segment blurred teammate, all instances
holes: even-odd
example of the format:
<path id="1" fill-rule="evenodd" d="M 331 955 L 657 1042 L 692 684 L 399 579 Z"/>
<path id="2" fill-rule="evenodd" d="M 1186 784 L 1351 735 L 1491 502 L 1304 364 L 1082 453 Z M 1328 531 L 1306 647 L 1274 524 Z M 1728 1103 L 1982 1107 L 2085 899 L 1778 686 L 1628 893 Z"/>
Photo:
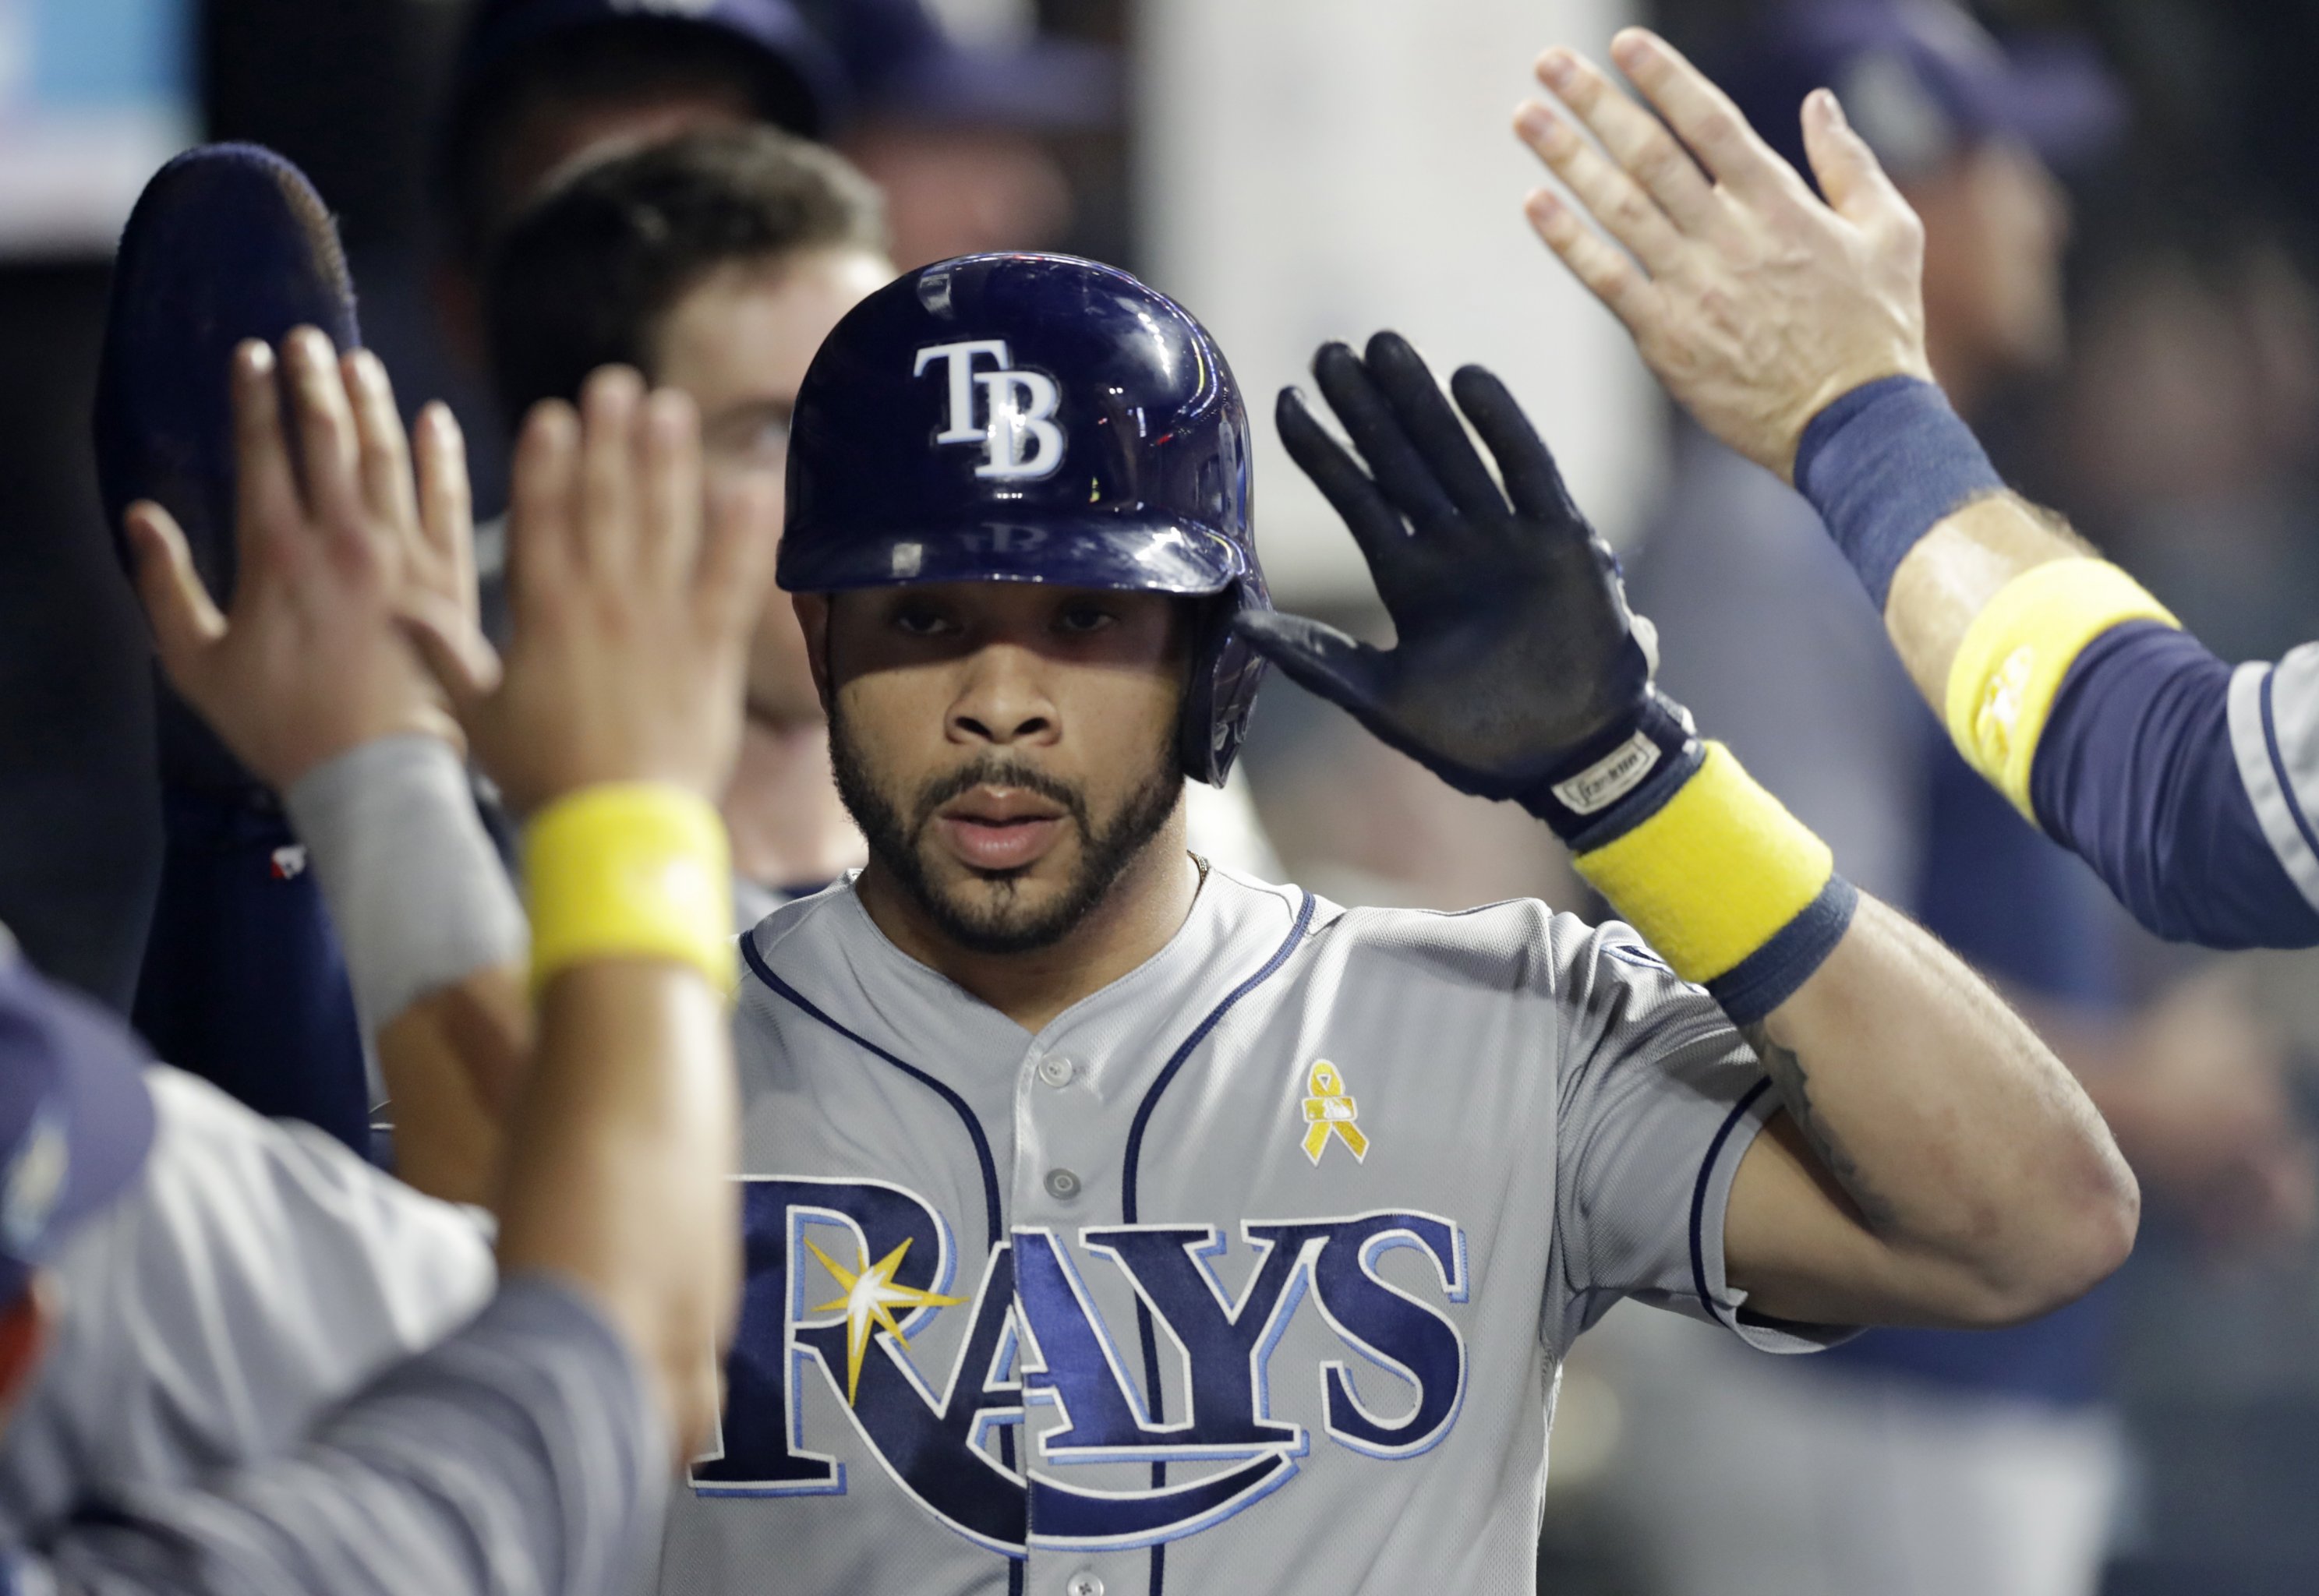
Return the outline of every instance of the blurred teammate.
<path id="1" fill-rule="evenodd" d="M 493 258 L 483 299 L 491 368 L 504 413 L 519 417 L 542 399 L 571 400 L 598 366 L 618 362 L 690 396 L 702 413 L 705 472 L 712 486 L 757 477 L 778 494 L 797 388 L 820 341 L 849 308 L 892 277 L 877 192 L 831 150 L 764 129 L 689 134 L 579 171 L 522 216 Z M 826 720 L 803 656 L 803 641 L 785 596 L 771 592 L 752 641 L 742 747 L 724 807 L 733 835 L 742 922 L 752 924 L 790 889 L 817 890 L 862 860 L 862 844 L 829 780 Z"/>
<path id="2" fill-rule="evenodd" d="M 1539 76 L 1609 150 L 1598 154 L 1543 104 L 1523 108 L 1520 131 L 1630 255 L 1591 232 L 1571 204 L 1540 192 L 1529 211 L 1542 237 L 1629 328 L 1647 360 L 1703 426 L 1738 451 L 1799 484 L 1868 591 L 1908 672 L 1971 764 L 2044 830 L 2086 858 L 2139 920 L 2161 935 L 2220 947 L 2319 943 L 2319 649 L 2232 670 L 2180 631 L 2161 605 L 2044 512 L 2012 495 L 1931 382 L 1921 282 L 1923 227 L 1828 93 L 1816 92 L 1800 109 L 1804 139 L 1825 203 L 1753 133 L 1723 94 L 1654 35 L 1630 30 L 1613 43 L 1620 66 L 1668 120 L 1664 128 L 1569 50 L 1548 51 Z"/>
<path id="3" fill-rule="evenodd" d="M 772 537 L 763 499 L 733 500 L 705 527 L 690 406 L 670 397 L 543 417 L 524 463 L 519 642 L 488 692 L 462 699 L 466 736 L 525 814 L 538 1037 L 509 1097 L 510 1147 L 495 1204 L 500 1287 L 472 1323 L 409 1360 L 356 1364 L 346 1347 L 432 1341 L 457 1298 L 402 1290 L 423 1276 L 421 1233 L 460 1224 L 329 1142 L 262 1122 L 186 1078 L 140 1065 L 131 1039 L 13 969 L 0 972 L 1 1294 L 0 1388 L 8 1393 L 10 1494 L 32 1546 L 9 1564 L 13 1582 L 58 1591 L 597 1591 L 626 1585 L 653 1546 L 668 1465 L 690 1456 L 716 1404 L 699 1350 L 720 1338 L 733 1299 L 734 1200 L 719 1173 L 732 1137 L 722 834 L 710 806 L 735 736 L 732 685 Z M 235 358 L 240 573 L 228 614 L 212 603 L 173 517 L 149 502 L 128 513 L 142 591 L 170 677 L 248 768 L 285 793 L 343 915 L 359 923 L 357 977 L 409 991 L 415 1025 L 391 1028 L 383 1047 L 424 1047 L 442 950 L 523 931 L 472 808 L 440 704 L 396 618 L 424 595 L 464 605 L 451 550 L 466 534 L 457 434 L 438 409 L 422 425 L 418 482 L 382 368 L 305 329 L 275 355 L 253 343 Z M 204 1435 L 222 1407 L 239 1433 Z"/>
<path id="4" fill-rule="evenodd" d="M 1182 310 L 1110 267 L 1009 255 L 943 263 L 873 293 L 826 340 L 797 398 L 783 564 L 830 718 L 839 785 L 871 844 L 861 875 L 776 912 L 747 935 L 740 1030 L 749 1275 L 720 1434 L 672 1525 L 662 1577 L 671 1591 L 936 1584 L 955 1590 L 1529 1588 L 1548 1377 L 1570 1340 L 1623 1294 L 1716 1320 L 1758 1345 L 1798 1349 L 1829 1338 L 1809 1325 L 1892 1315 L 1981 1323 L 2041 1311 L 2115 1267 L 2133 1226 L 2133 1185 L 2067 1075 L 1947 956 L 1831 874 L 1825 852 L 1658 698 L 1607 560 L 1502 387 L 1467 370 L 1457 392 L 1507 474 L 1510 508 L 1416 355 L 1396 338 L 1322 351 L 1318 374 L 1375 479 L 1290 402 L 1283 428 L 1369 552 L 1402 642 L 1382 655 L 1269 609 L 1248 537 L 1245 419 L 1220 355 Z M 1467 790 L 1517 797 L 1578 843 L 1597 880 L 1681 952 L 1691 987 L 1619 927 L 1597 933 L 1529 902 L 1452 916 L 1341 908 L 1214 867 L 1186 849 L 1183 785 L 1228 770 L 1254 693 L 1258 647 Z"/>
<path id="5" fill-rule="evenodd" d="M 1118 63 L 1098 46 L 1041 35 L 1033 5 L 1005 0 L 968 12 L 920 0 L 799 0 L 846 65 L 855 108 L 835 142 L 886 194 L 893 256 L 906 270 L 951 257 L 993 250 L 1051 248 L 1067 235 L 1073 218 L 1071 185 L 1056 151 L 1060 140 L 1118 133 Z M 979 21 L 979 37 L 961 38 L 953 24 Z"/>
<path id="6" fill-rule="evenodd" d="M 2007 994 L 2081 1080 L 2149 1191 L 2181 1204 L 2219 1246 L 2251 1246 L 2310 1224 L 2314 1175 L 2288 1105 L 2277 1043 L 2198 980 L 2173 994 L 2168 1014 L 2136 1024 L 2126 1003 L 2116 910 L 2083 865 L 2029 826 L 1963 764 L 1924 709 L 1810 506 L 1783 483 L 1691 427 L 1678 437 L 1671 495 L 1631 567 L 1635 601 L 1661 626 L 1661 679 L 1706 719 L 1833 848 L 1849 875 L 1901 905 Z M 1775 1364 L 1730 1356 L 1716 1339 L 1629 1321 L 1627 1425 L 1617 1482 L 1649 1533 L 1640 1546 L 1669 1591 L 1719 1592 L 2090 1592 L 2107 1547 L 2122 1461 L 2108 1403 L 2112 1296 L 2103 1292 L 2029 1325 L 1990 1334 L 1880 1330 L 1821 1359 Z M 2116 106 L 2072 61 L 2014 62 L 1962 11 L 1920 0 L 1807 0 L 1767 12 L 1719 51 L 1721 73 L 1767 142 L 1794 141 L 1794 109 L 1815 85 L 1832 83 L 1926 223 L 1926 340 L 1945 393 L 1969 412 L 2015 375 L 2044 369 L 2060 356 L 2065 200 L 2046 165 L 2088 149 Z M 1784 1457 L 1782 1467 L 1734 1474 L 1718 1462 L 1740 1445 Z"/>
<path id="7" fill-rule="evenodd" d="M 825 135 L 843 119 L 850 102 L 844 65 L 821 34 L 788 0 L 708 0 L 697 4 L 643 5 L 615 0 L 482 0 L 464 34 L 438 137 L 435 180 L 449 232 L 447 271 L 438 286 L 451 332 L 469 354 L 481 354 L 478 296 L 485 262 L 501 233 L 555 172 L 593 149 L 647 143 L 691 130 L 764 123 L 809 136 Z"/>

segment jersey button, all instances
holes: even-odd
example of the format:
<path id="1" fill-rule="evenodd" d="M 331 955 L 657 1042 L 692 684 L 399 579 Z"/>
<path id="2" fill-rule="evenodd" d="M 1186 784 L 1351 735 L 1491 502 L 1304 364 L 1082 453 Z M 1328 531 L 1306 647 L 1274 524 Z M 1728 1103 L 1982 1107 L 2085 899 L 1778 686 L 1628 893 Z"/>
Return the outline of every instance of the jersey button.
<path id="1" fill-rule="evenodd" d="M 1104 1596 L 1105 1587 L 1103 1581 L 1092 1572 L 1083 1570 L 1071 1575 L 1064 1585 L 1065 1596 Z"/>
<path id="2" fill-rule="evenodd" d="M 1078 1068 L 1075 1062 L 1067 1056 L 1051 1055 L 1042 1059 L 1037 1067 L 1037 1072 L 1041 1080 L 1050 1087 L 1059 1088 L 1068 1086 L 1075 1078 Z"/>
<path id="3" fill-rule="evenodd" d="M 1049 1171 L 1044 1177 L 1044 1186 L 1049 1195 L 1060 1201 L 1068 1201 L 1076 1197 L 1081 1190 L 1081 1179 L 1068 1168 L 1057 1168 Z M 1100 1591 L 1100 1582 L 1096 1582 L 1095 1589 Z M 1091 1574 L 1085 1578 L 1093 1579 Z"/>

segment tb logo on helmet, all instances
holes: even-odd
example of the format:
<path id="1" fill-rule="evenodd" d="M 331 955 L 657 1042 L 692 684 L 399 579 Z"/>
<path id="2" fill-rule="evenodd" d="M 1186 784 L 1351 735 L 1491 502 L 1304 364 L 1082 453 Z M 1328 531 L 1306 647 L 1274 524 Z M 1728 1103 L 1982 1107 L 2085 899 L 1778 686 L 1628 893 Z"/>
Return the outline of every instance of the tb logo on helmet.
<path id="1" fill-rule="evenodd" d="M 936 363 L 943 367 L 948 387 L 945 425 L 934 439 L 938 446 L 976 442 L 984 446 L 985 460 L 974 469 L 978 478 L 1033 481 L 1051 475 L 1060 465 L 1064 450 L 1063 432 L 1052 419 L 1060 401 L 1058 385 L 1051 376 L 1037 371 L 1011 369 L 1008 345 L 1002 339 L 979 339 L 927 347 L 917 349 L 912 375 L 922 376 Z M 990 359 L 996 369 L 976 371 L 977 357 Z"/>

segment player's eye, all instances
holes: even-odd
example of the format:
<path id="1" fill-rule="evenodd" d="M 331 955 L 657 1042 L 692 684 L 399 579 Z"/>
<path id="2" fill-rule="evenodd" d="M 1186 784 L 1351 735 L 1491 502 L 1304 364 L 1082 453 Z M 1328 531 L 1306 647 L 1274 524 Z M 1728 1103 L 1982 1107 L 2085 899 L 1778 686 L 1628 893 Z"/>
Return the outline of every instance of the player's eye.
<path id="1" fill-rule="evenodd" d="M 931 637 L 947 635 L 957 630 L 956 623 L 936 607 L 920 602 L 905 601 L 896 606 L 890 616 L 890 625 L 905 635 L 916 637 Z"/>
<path id="2" fill-rule="evenodd" d="M 1091 602 L 1069 605 L 1057 614 L 1054 623 L 1055 629 L 1067 636 L 1080 636 L 1095 634 L 1117 624 L 1118 617 L 1112 609 L 1100 604 Z"/>

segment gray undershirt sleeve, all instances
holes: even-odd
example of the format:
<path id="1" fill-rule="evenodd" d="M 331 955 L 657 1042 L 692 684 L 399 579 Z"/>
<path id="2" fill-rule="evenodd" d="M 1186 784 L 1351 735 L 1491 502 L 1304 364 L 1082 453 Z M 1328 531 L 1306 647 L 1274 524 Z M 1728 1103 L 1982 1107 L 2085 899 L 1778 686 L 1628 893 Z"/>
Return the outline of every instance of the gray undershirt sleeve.
<path id="1" fill-rule="evenodd" d="M 322 1424 L 298 1452 L 272 1465 L 216 1477 L 205 1490 L 136 1492 L 81 1513 L 20 1567 L 19 1588 L 37 1592 L 44 1575 L 61 1596 L 163 1591 L 267 1596 L 593 1596 L 637 1590 L 655 1552 L 668 1481 L 668 1437 L 636 1361 L 602 1316 L 570 1286 L 537 1274 L 511 1279 L 472 1324 L 434 1349 L 393 1368 Z"/>

